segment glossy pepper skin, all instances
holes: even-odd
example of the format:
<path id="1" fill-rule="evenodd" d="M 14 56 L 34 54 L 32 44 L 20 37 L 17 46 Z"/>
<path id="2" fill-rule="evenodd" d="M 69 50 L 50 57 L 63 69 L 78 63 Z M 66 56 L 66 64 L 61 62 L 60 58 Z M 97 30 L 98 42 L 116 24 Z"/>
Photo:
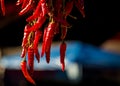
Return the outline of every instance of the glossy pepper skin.
<path id="1" fill-rule="evenodd" d="M 36 8 L 31 16 L 26 19 L 27 22 L 33 21 L 34 20 L 42 15 L 41 2 L 41 0 L 39 0 L 39 1 Z"/>
<path id="2" fill-rule="evenodd" d="M 22 15 L 29 11 L 31 9 L 33 0 L 29 0 L 28 4 L 19 12 L 19 15 Z"/>
<path id="3" fill-rule="evenodd" d="M 34 53 L 36 58 L 39 64 L 40 60 L 40 55 L 38 49 L 39 40 L 41 39 L 42 35 L 42 31 L 38 30 L 35 32 L 34 45 Z"/>
<path id="4" fill-rule="evenodd" d="M 28 63 L 30 70 L 30 74 L 32 75 L 34 71 L 34 49 L 32 47 L 28 47 Z"/>
<path id="5" fill-rule="evenodd" d="M 25 60 L 23 60 L 20 64 L 21 69 L 24 76 L 29 82 L 35 85 L 37 84 L 35 82 L 29 74 L 28 70 L 27 69 L 27 61 Z"/>
<path id="6" fill-rule="evenodd" d="M 22 58 L 25 57 L 28 45 L 28 37 L 30 32 L 28 31 L 31 26 L 28 24 L 26 26 L 25 24 L 24 31 L 24 35 L 22 41 L 22 51 L 21 56 Z"/>
<path id="7" fill-rule="evenodd" d="M 45 42 L 47 30 L 47 26 L 44 30 L 43 36 L 42 49 L 41 53 L 41 57 L 43 57 L 45 52 Z"/>
<path id="8" fill-rule="evenodd" d="M 63 72 L 65 69 L 65 63 L 64 59 L 65 59 L 66 48 L 67 46 L 65 42 L 63 41 L 60 45 L 60 58 L 61 68 Z"/>

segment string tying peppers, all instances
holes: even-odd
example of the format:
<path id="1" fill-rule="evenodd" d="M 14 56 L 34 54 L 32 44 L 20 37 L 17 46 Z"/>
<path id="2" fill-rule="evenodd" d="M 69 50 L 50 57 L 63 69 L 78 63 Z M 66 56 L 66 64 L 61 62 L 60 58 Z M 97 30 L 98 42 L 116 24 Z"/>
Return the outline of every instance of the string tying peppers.
<path id="1" fill-rule="evenodd" d="M 17 6 L 20 5 L 21 7 L 21 11 L 17 14 L 20 16 L 24 15 L 25 14 L 31 10 L 32 12 L 32 13 L 26 20 L 27 23 L 24 28 L 24 31 L 22 43 L 22 47 L 21 58 L 23 59 L 20 65 L 21 65 L 21 69 L 26 79 L 31 83 L 35 85 L 35 81 L 32 79 L 32 75 L 34 71 L 34 56 L 39 64 L 40 60 L 40 58 L 44 56 L 44 54 L 46 58 L 46 62 L 49 63 L 50 61 L 50 54 L 51 46 L 53 39 L 56 34 L 60 34 L 61 35 L 60 38 L 61 42 L 60 47 L 60 62 L 62 71 L 66 70 L 65 69 L 65 56 L 67 45 L 65 41 L 65 40 L 67 33 L 68 30 L 71 26 L 67 20 L 68 15 L 69 16 L 75 19 L 77 18 L 75 17 L 74 17 L 70 14 L 74 6 L 75 6 L 82 15 L 84 17 L 85 17 L 84 6 L 84 0 L 17 0 L 16 4 Z M 3 16 L 5 16 L 5 7 L 4 0 L 0 0 L 1 6 L 1 8 Z M 38 47 L 39 42 L 42 38 L 42 48 L 40 53 Z M 28 72 L 27 67 L 27 63 L 28 61 L 28 65 L 30 72 Z M 26 56 L 28 56 L 28 60 L 27 62 L 26 60 Z"/>

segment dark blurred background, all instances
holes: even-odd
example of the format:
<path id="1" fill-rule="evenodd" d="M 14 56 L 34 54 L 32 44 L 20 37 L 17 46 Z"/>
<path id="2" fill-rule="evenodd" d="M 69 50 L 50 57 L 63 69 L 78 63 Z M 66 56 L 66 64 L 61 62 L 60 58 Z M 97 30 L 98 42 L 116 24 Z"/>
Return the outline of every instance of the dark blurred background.
<path id="1" fill-rule="evenodd" d="M 67 37 L 66 35 L 66 40 L 68 40 L 81 41 L 81 42 L 90 44 L 98 47 L 104 42 L 112 37 L 117 33 L 120 32 L 119 21 L 119 4 L 117 0 L 84 0 L 85 2 L 85 12 L 86 16 L 84 19 L 82 16 L 76 8 L 74 6 L 72 13 L 70 14 L 77 17 L 77 20 L 73 19 L 70 17 L 68 17 L 68 21 L 72 26 L 72 28 L 68 30 Z M 20 11 L 20 7 L 15 5 L 15 4 L 17 0 L 5 0 L 6 12 L 6 16 L 2 16 L 1 11 L 0 9 L 0 47 L 2 48 L 6 47 L 21 46 L 21 42 L 22 42 L 24 26 L 26 25 L 26 21 L 24 20 L 31 14 L 29 13 L 28 13 L 22 16 L 18 16 L 18 12 Z M 117 75 L 118 73 L 118 69 L 117 69 L 113 71 L 113 69 L 103 69 L 103 70 L 95 68 L 83 68 L 84 74 L 83 80 L 80 83 L 76 84 L 62 83 L 53 80 L 48 79 L 49 83 L 48 81 L 46 85 L 46 78 L 41 79 L 40 78 L 41 82 L 37 81 L 38 85 L 45 85 L 45 86 L 50 84 L 58 86 L 58 84 L 61 85 L 71 85 L 69 86 L 76 85 L 80 85 L 84 86 L 91 85 L 97 86 L 95 85 L 104 85 L 104 82 L 106 85 L 117 86 L 115 85 L 119 86 L 120 85 L 119 80 L 116 80 Z M 11 73 L 10 71 L 12 70 L 7 70 L 5 73 L 5 86 L 9 86 L 7 85 L 10 84 L 13 86 L 15 86 L 11 84 L 15 81 L 10 80 L 10 76 L 11 77 L 19 75 L 22 76 L 20 71 L 14 70 L 13 69 Z M 59 35 L 54 38 L 54 41 L 59 41 Z M 106 78 L 101 76 L 103 75 L 107 75 L 108 73 L 108 77 Z M 23 85 L 22 86 L 27 82 L 22 81 Z M 47 71 L 47 73 L 45 71 L 45 75 L 49 72 Z M 42 72 L 38 72 L 38 76 L 40 73 Z M 114 79 L 110 79 L 114 77 L 116 78 Z M 28 86 L 30 85 L 28 82 Z M 51 72 L 48 73 L 52 74 L 51 73 Z M 22 78 L 24 81 L 23 77 Z M 21 79 L 16 79 L 19 80 Z"/>

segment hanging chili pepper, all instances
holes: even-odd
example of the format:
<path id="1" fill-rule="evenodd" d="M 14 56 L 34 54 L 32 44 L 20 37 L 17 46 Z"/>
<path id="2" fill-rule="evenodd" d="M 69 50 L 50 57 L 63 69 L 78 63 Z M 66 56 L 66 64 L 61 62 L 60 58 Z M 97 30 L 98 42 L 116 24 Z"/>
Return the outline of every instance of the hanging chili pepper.
<path id="1" fill-rule="evenodd" d="M 39 0 L 38 4 L 34 12 L 33 11 L 33 15 L 27 18 L 26 21 L 29 22 L 36 19 L 37 18 L 41 15 L 42 15 L 41 2 L 41 0 Z"/>
<path id="2" fill-rule="evenodd" d="M 41 56 L 42 58 L 45 52 L 45 42 L 47 30 L 47 26 L 44 30 L 43 38 L 42 47 Z"/>
<path id="3" fill-rule="evenodd" d="M 28 52 L 28 63 L 30 70 L 31 76 L 33 74 L 34 68 L 34 49 L 33 44 L 35 33 L 36 32 L 30 32 L 29 36 L 28 37 L 28 45 L 29 45 L 27 49 L 29 50 L 27 50 Z"/>
<path id="4" fill-rule="evenodd" d="M 30 74 L 32 75 L 34 71 L 34 50 L 31 46 L 29 47 L 28 48 L 28 63 L 30 70 Z"/>
<path id="5" fill-rule="evenodd" d="M 46 37 L 45 35 L 44 45 L 45 49 L 49 48 L 46 46 L 49 45 L 50 41 L 49 43 L 50 40 L 48 39 L 50 39 L 54 36 L 54 32 L 56 25 L 56 23 L 52 21 L 52 23 L 51 21 L 46 29 Z"/>
<path id="6" fill-rule="evenodd" d="M 60 58 L 61 68 L 63 72 L 65 69 L 65 61 L 64 63 L 66 49 L 67 46 L 65 42 L 63 41 L 60 45 Z"/>
<path id="7" fill-rule="evenodd" d="M 38 49 L 38 47 L 39 41 L 42 36 L 42 32 L 39 30 L 38 29 L 35 33 L 34 44 L 34 50 L 35 56 L 39 64 L 40 59 L 40 55 Z"/>
<path id="8" fill-rule="evenodd" d="M 29 74 L 27 70 L 27 60 L 26 62 L 25 58 L 22 59 L 24 59 L 20 64 L 22 72 L 26 79 L 31 83 L 35 85 L 36 83 L 35 82 Z"/>
<path id="9" fill-rule="evenodd" d="M 29 30 L 31 26 L 28 24 L 26 26 L 25 24 L 24 33 L 24 34 L 22 42 L 22 47 L 26 47 L 27 45 L 28 40 L 28 36 L 30 32 Z"/>
<path id="10" fill-rule="evenodd" d="M 47 28 L 45 39 L 44 44 L 46 56 L 46 60 L 48 64 L 50 60 L 50 51 L 53 38 L 56 33 L 55 31 L 57 27 L 58 29 L 58 23 L 57 23 L 52 20 L 49 24 Z"/>
<path id="11" fill-rule="evenodd" d="M 1 4 L 1 8 L 3 16 L 5 16 L 5 7 L 4 0 L 0 0 Z"/>
<path id="12" fill-rule="evenodd" d="M 19 15 L 22 15 L 29 11 L 32 7 L 32 4 L 33 0 L 29 0 L 28 4 L 19 12 Z"/>
<path id="13" fill-rule="evenodd" d="M 28 46 L 28 37 L 30 32 L 27 30 L 31 27 L 28 23 L 26 26 L 25 24 L 24 33 L 24 34 L 22 42 L 22 51 L 21 56 L 22 58 L 25 57 Z"/>
<path id="14" fill-rule="evenodd" d="M 46 62 L 49 63 L 50 61 L 50 51 L 51 47 L 49 46 L 47 50 L 45 51 L 46 57 Z"/>
<path id="15" fill-rule="evenodd" d="M 47 43 L 45 52 L 46 56 L 46 62 L 49 63 L 50 61 L 50 56 L 51 46 L 53 38 L 52 36 L 51 38 L 49 38 Z"/>

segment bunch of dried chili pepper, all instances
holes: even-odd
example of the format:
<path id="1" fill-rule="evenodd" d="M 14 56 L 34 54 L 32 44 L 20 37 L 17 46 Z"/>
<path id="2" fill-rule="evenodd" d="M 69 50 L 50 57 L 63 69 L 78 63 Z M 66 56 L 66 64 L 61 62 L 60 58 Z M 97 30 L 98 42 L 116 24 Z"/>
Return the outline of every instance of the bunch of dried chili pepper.
<path id="1" fill-rule="evenodd" d="M 27 24 L 29 28 L 26 30 L 25 28 L 24 35 L 22 44 L 23 50 L 21 56 L 24 57 L 26 52 L 27 54 L 28 52 L 28 61 L 30 72 L 30 76 L 34 71 L 34 54 L 38 62 L 40 61 L 40 57 L 43 57 L 45 53 L 46 61 L 48 64 L 50 61 L 50 54 L 51 46 L 53 39 L 56 34 L 61 34 L 61 36 L 60 38 L 62 42 L 61 41 L 60 48 L 60 62 L 62 71 L 66 70 L 65 69 L 65 54 L 67 46 L 67 45 L 65 42 L 65 38 L 67 34 L 68 28 L 72 27 L 71 26 L 67 21 L 67 16 L 69 16 L 72 10 L 74 4 L 76 6 L 83 16 L 84 17 L 85 17 L 84 10 L 84 5 L 83 1 L 79 0 L 66 0 L 68 1 L 62 0 L 38 0 L 38 3 L 34 9 L 33 7 L 33 14 L 29 16 L 25 21 L 29 23 Z M 29 1 L 25 3 L 29 3 L 25 5 L 24 4 L 27 0 L 23 0 L 22 5 L 22 9 L 19 14 L 19 15 L 23 15 L 24 14 L 30 10 L 32 6 L 35 1 L 31 0 L 28 0 Z M 38 44 L 41 38 L 42 37 L 43 37 L 42 44 L 42 48 L 41 53 L 39 53 L 38 48 Z M 44 29 L 41 29 L 43 25 L 44 24 L 46 24 L 44 28 L 43 26 Z M 45 23 L 47 19 L 50 22 Z"/>
<path id="2" fill-rule="evenodd" d="M 17 0 L 16 5 L 20 5 L 21 7 L 21 11 L 19 12 L 19 16 L 25 15 L 27 13 L 31 10 L 32 10 L 32 15 L 28 16 L 28 17 L 26 20 L 27 24 L 25 25 L 23 37 L 22 44 L 22 49 L 21 58 L 23 59 L 21 63 L 21 68 L 24 75 L 27 80 L 33 84 L 35 84 L 35 82 L 32 78 L 32 75 L 34 71 L 34 56 L 38 62 L 40 62 L 40 58 L 44 56 L 44 54 L 46 58 L 46 62 L 49 63 L 50 61 L 50 52 L 53 39 L 56 34 L 61 34 L 60 38 L 61 42 L 60 47 L 60 62 L 62 71 L 66 70 L 65 69 L 65 56 L 67 45 L 65 41 L 65 40 L 67 33 L 69 27 L 70 29 L 71 25 L 67 20 L 67 17 L 72 15 L 70 15 L 70 14 L 74 6 L 77 8 L 82 15 L 84 17 L 85 17 L 84 6 L 84 0 Z M 4 0 L 0 0 L 1 4 L 1 7 L 3 15 L 5 15 L 5 9 Z M 42 47 L 41 52 L 39 52 L 38 45 L 41 39 L 42 39 Z M 28 64 L 30 72 L 27 71 L 27 67 L 26 65 L 28 61 Z M 26 57 L 28 57 L 27 61 L 26 58 Z M 74 18 L 76 18 L 75 16 Z"/>

